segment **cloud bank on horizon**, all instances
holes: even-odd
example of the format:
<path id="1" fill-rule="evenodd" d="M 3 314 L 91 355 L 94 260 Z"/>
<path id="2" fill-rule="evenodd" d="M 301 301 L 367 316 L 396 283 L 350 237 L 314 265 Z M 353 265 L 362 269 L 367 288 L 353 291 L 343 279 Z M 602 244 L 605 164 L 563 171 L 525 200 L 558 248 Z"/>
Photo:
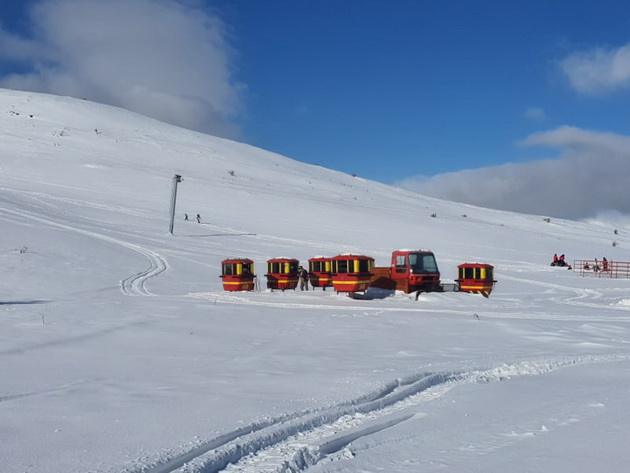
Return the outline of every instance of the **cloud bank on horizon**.
<path id="1" fill-rule="evenodd" d="M 499 166 L 441 174 L 429 178 L 415 177 L 399 182 L 399 186 L 431 196 L 480 206 L 531 214 L 536 214 L 578 219 L 592 217 L 609 212 L 630 214 L 630 201 L 627 197 L 628 174 L 630 167 L 630 138 L 616 134 L 590 131 L 566 126 L 554 130 L 532 134 L 520 144 L 527 146 L 544 146 L 560 148 L 564 151 L 558 159 L 534 161 L 525 163 L 510 163 Z"/>
<path id="2" fill-rule="evenodd" d="M 218 17 L 194 6 L 194 2 L 178 2 L 171 0 L 107 0 L 40 0 L 34 3 L 29 13 L 30 28 L 28 36 L 11 33 L 0 25 L 0 58 L 24 65 L 25 72 L 9 74 L 0 80 L 0 87 L 70 96 L 121 107 L 176 125 L 229 138 L 238 138 L 241 132 L 233 120 L 242 110 L 241 90 L 243 86 L 232 81 L 233 52 L 226 27 Z"/>
<path id="3" fill-rule="evenodd" d="M 486 207 L 525 213 L 580 219 L 606 214 L 613 215 L 623 214 L 630 215 L 630 201 L 627 197 L 628 176 L 630 172 L 630 137 L 613 133 L 588 130 L 564 125 L 554 130 L 534 133 L 522 141 L 518 145 L 554 147 L 563 150 L 557 159 L 508 164 L 441 174 L 430 177 L 416 176 L 397 182 L 398 186 L 434 197 Z M 573 53 L 559 62 L 558 66 L 576 93 L 590 96 L 608 94 L 630 89 L 630 43 L 616 49 L 595 49 Z M 530 118 L 545 118 L 543 109 L 530 109 L 525 114 Z"/>

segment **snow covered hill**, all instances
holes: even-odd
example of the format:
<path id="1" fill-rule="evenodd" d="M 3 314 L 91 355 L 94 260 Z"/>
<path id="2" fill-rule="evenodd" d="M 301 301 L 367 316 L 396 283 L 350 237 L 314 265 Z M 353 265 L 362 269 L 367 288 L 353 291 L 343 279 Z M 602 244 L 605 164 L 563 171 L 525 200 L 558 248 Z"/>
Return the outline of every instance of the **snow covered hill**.
<path id="1" fill-rule="evenodd" d="M 0 282 L 0 459 L 5 472 L 67 472 L 372 471 L 505 471 L 620 471 L 624 468 L 630 416 L 625 406 L 630 388 L 630 280 L 585 276 L 548 265 L 553 253 L 566 253 L 568 260 L 600 258 L 629 261 L 630 228 L 615 228 L 605 222 L 577 222 L 490 210 L 437 200 L 294 160 L 252 147 L 170 126 L 123 110 L 69 98 L 0 89 L 0 259 L 4 275 Z M 461 293 L 423 294 L 418 301 L 403 294 L 372 301 L 355 300 L 327 291 L 270 292 L 264 289 L 265 260 L 282 255 L 300 259 L 351 252 L 371 255 L 384 266 L 392 249 L 429 248 L 435 252 L 444 280 L 455 279 L 457 264 L 476 261 L 494 264 L 498 283 L 490 299 Z M 261 291 L 234 294 L 221 291 L 220 261 L 228 257 L 252 257 L 262 284 Z M 174 236 L 168 233 L 171 186 L 174 174 L 180 175 Z"/>

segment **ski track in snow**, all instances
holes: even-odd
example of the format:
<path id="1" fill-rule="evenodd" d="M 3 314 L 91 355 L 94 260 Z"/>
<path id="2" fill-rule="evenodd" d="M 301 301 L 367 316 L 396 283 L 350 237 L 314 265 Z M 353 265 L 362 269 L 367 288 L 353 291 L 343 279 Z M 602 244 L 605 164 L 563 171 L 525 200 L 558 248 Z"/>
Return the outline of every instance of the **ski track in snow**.
<path id="1" fill-rule="evenodd" d="M 136 461 L 135 465 L 124 469 L 128 473 L 214 473 L 223 472 L 258 473 L 263 471 L 269 473 L 296 473 L 304 471 L 325 459 L 330 459 L 337 455 L 352 455 L 350 444 L 355 440 L 392 427 L 419 414 L 414 407 L 438 398 L 454 388 L 465 384 L 497 382 L 520 376 L 533 376 L 542 375 L 561 368 L 586 364 L 626 361 L 630 360 L 630 354 L 613 356 L 588 356 L 557 359 L 527 360 L 513 364 L 471 371 L 426 373 L 391 381 L 379 390 L 356 399 L 323 408 L 306 410 L 260 421 L 196 444 L 187 449 L 183 448 L 169 453 L 157 453 L 152 460 L 146 458 Z"/>
<path id="2" fill-rule="evenodd" d="M 502 279 L 515 281 L 524 284 L 539 286 L 544 288 L 557 290 L 561 292 L 571 292 L 576 293 L 574 297 L 559 296 L 557 297 L 550 297 L 550 300 L 556 303 L 599 309 L 603 308 L 620 311 L 630 311 L 630 306 L 614 305 L 603 306 L 602 302 L 596 303 L 588 302 L 588 299 L 593 300 L 601 299 L 603 295 L 601 292 L 594 289 L 585 289 L 572 287 L 529 279 L 519 278 L 507 275 L 501 275 Z M 599 313 L 596 320 L 604 320 Z M 574 320 L 584 320 L 584 317 L 579 317 Z M 567 316 L 563 316 L 562 320 L 569 320 Z M 619 320 L 616 318 L 609 318 L 608 320 Z"/>
<path id="3" fill-rule="evenodd" d="M 26 218 L 51 226 L 74 232 L 115 244 L 139 253 L 146 257 L 149 262 L 149 267 L 130 276 L 121 280 L 120 285 L 121 290 L 125 295 L 134 296 L 150 296 L 154 295 L 146 288 L 146 281 L 151 278 L 167 270 L 169 267 L 167 260 L 159 254 L 147 248 L 116 238 L 92 231 L 83 229 L 46 218 L 34 212 L 23 209 L 18 211 L 0 207 L 0 211 L 17 217 Z"/>
<path id="4" fill-rule="evenodd" d="M 410 308 L 398 307 L 369 306 L 369 300 L 364 306 L 348 305 L 335 305 L 328 303 L 316 304 L 306 302 L 302 303 L 279 301 L 273 301 L 256 299 L 255 295 L 251 297 L 228 292 L 205 292 L 203 293 L 191 293 L 187 295 L 190 297 L 208 300 L 214 302 L 242 305 L 248 305 L 294 309 L 332 309 L 337 310 L 379 312 L 387 311 L 402 312 L 418 312 L 420 309 L 419 305 Z M 341 301 L 352 300 L 345 296 L 337 295 L 333 292 L 330 292 L 333 301 Z M 321 292 L 312 290 L 312 293 L 327 297 Z M 452 310 L 444 310 L 444 312 L 460 313 L 462 311 Z M 323 302 L 327 302 L 332 299 L 323 299 Z"/>
<path id="5" fill-rule="evenodd" d="M 54 393 L 65 393 L 84 383 L 86 381 L 76 381 L 59 386 L 51 388 L 13 394 L 0 395 L 0 403 L 10 401 Z"/>
<path id="6" fill-rule="evenodd" d="M 369 300 L 365 300 L 365 305 L 341 305 L 340 302 L 350 302 L 351 299 L 331 293 L 327 298 L 319 291 L 312 292 L 323 298 L 321 304 L 310 302 L 297 303 L 280 300 L 264 300 L 254 293 L 243 294 L 222 292 L 188 293 L 189 297 L 208 300 L 217 303 L 306 310 L 310 309 L 317 310 L 321 309 L 351 311 L 360 311 L 364 313 L 403 312 L 437 314 L 447 314 L 461 316 L 471 309 L 466 306 L 453 306 L 447 309 L 423 306 L 422 301 L 408 300 L 408 307 L 379 304 Z M 591 316 L 559 314 L 555 314 L 547 310 L 543 313 L 530 310 L 518 312 L 511 303 L 508 309 L 504 308 L 502 302 L 497 302 L 501 307 L 491 306 L 481 312 L 483 317 L 498 319 L 528 319 L 589 322 L 620 322 L 629 321 L 628 317 L 623 314 L 615 315 L 606 315 L 602 313 L 603 309 L 626 313 L 630 311 L 630 305 L 605 305 L 586 301 L 590 299 L 596 300 L 602 297 L 601 293 L 592 290 L 553 285 L 505 276 L 501 277 L 505 279 L 513 279 L 523 283 L 530 283 L 560 289 L 564 292 L 574 293 L 575 297 L 555 296 L 547 299 L 551 302 L 600 309 Z M 501 300 L 497 296 L 493 300 Z"/>
<path id="7" fill-rule="evenodd" d="M 147 212 L 141 209 L 134 209 L 117 205 L 92 202 L 50 194 L 48 193 L 22 190 L 18 191 L 14 189 L 4 188 L 0 187 L 3 192 L 12 192 L 27 196 L 32 200 L 44 202 L 59 202 L 92 209 L 113 212 L 120 214 L 124 214 L 136 217 L 151 218 L 156 219 L 159 217 L 155 216 L 147 215 Z"/>

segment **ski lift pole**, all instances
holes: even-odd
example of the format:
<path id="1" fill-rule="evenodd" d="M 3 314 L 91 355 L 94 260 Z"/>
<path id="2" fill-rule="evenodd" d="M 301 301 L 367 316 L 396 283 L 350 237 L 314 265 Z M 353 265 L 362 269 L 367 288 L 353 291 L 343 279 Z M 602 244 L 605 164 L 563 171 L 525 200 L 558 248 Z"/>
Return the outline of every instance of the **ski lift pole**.
<path id="1" fill-rule="evenodd" d="M 172 180 L 172 190 L 170 206 L 170 217 L 169 234 L 173 234 L 174 225 L 175 211 L 176 204 L 177 188 L 178 183 L 183 180 L 181 175 L 175 174 Z"/>

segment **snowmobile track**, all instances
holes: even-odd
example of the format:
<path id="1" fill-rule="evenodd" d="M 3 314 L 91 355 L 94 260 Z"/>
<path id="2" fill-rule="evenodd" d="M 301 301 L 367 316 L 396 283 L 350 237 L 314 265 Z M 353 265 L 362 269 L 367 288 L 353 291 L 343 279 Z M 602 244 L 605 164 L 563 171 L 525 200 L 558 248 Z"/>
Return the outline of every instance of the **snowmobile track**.
<path id="1" fill-rule="evenodd" d="M 529 360 L 488 369 L 471 371 L 426 373 L 392 381 L 379 390 L 359 398 L 328 407 L 297 412 L 253 423 L 198 444 L 188 450 L 168 455 L 158 454 L 156 461 L 125 470 L 131 473 L 210 473 L 229 472 L 254 473 L 262 471 L 277 473 L 298 473 L 347 448 L 352 441 L 399 424 L 414 416 L 404 410 L 440 397 L 454 387 L 465 384 L 495 382 L 518 376 L 530 376 L 541 375 L 560 368 L 584 364 L 624 361 L 630 360 L 629 354 L 616 356 Z"/>
<path id="2" fill-rule="evenodd" d="M 79 228 L 69 225 L 63 224 L 41 216 L 33 212 L 22 210 L 19 212 L 2 207 L 2 211 L 16 216 L 23 217 L 43 223 L 51 226 L 78 233 L 124 247 L 137 252 L 146 257 L 149 261 L 149 267 L 126 278 L 120 281 L 121 290 L 124 294 L 132 296 L 138 295 L 143 296 L 152 296 L 153 294 L 146 288 L 145 284 L 147 280 L 167 270 L 169 266 L 167 261 L 159 254 L 144 247 L 116 238 L 92 231 Z"/>

